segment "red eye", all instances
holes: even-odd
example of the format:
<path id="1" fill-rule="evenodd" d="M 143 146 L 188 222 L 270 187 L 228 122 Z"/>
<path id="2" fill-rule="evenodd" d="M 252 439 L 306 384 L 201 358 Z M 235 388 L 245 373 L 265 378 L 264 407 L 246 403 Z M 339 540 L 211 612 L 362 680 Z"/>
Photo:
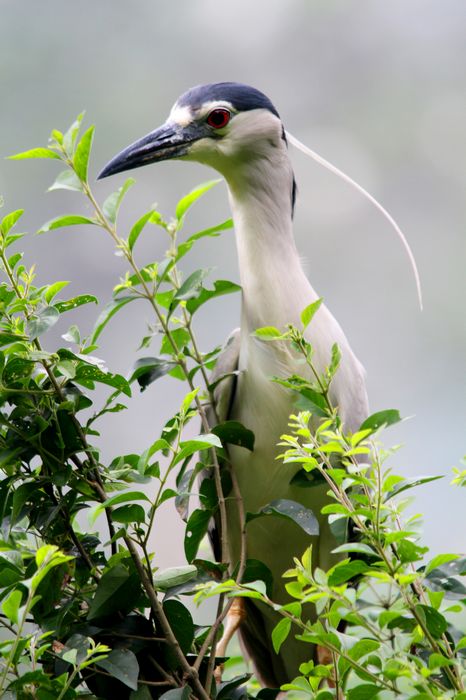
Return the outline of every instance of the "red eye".
<path id="1" fill-rule="evenodd" d="M 212 128 L 219 129 L 225 127 L 229 123 L 231 115 L 227 109 L 213 109 L 209 114 L 207 118 L 207 122 Z"/>

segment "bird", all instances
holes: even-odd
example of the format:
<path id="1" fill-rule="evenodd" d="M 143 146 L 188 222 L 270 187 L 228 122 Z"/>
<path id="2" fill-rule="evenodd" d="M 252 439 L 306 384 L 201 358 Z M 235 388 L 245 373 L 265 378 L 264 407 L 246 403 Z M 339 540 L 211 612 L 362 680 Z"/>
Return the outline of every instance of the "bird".
<path id="1" fill-rule="evenodd" d="M 257 518 L 247 525 L 247 558 L 261 560 L 270 570 L 273 578 L 272 600 L 282 604 L 289 602 L 282 575 L 312 543 L 313 565 L 327 570 L 339 560 L 333 552 L 337 544 L 326 517 L 319 512 L 328 501 L 327 488 L 324 484 L 305 489 L 291 482 L 300 465 L 278 462 L 280 436 L 286 431 L 294 400 L 291 392 L 270 378 L 303 374 L 303 363 L 286 342 L 266 342 L 254 334 L 259 327 L 272 326 L 284 331 L 290 323 L 298 327 L 303 309 L 320 298 L 305 274 L 293 234 L 293 215 L 298 192 L 289 153 L 287 133 L 277 110 L 269 98 L 257 89 L 237 82 L 219 82 L 192 87 L 177 99 L 165 123 L 123 150 L 108 163 L 100 174 L 101 178 L 145 165 L 171 159 L 197 162 L 217 170 L 226 182 L 234 226 L 242 291 L 240 327 L 231 334 L 217 363 L 216 376 L 228 375 L 228 380 L 218 383 L 215 393 L 217 420 L 237 420 L 255 434 L 254 450 L 250 451 L 238 446 L 229 445 L 229 456 L 246 512 L 256 513 L 273 500 L 283 498 L 295 501 L 312 510 L 319 521 L 319 535 L 309 536 L 293 522 L 277 517 Z M 337 407 L 345 431 L 356 432 L 369 413 L 364 368 L 355 355 L 341 327 L 323 302 L 304 334 L 312 346 L 314 363 L 320 372 L 329 364 L 332 346 L 336 343 L 341 351 L 341 362 L 330 388 L 330 401 Z M 276 688 L 298 676 L 300 663 L 310 660 L 310 646 L 289 635 L 278 654 L 273 649 L 271 633 L 280 618 L 275 611 L 249 599 L 246 603 L 246 616 L 239 628 L 241 641 L 263 686 Z M 240 525 L 234 501 L 227 501 L 228 556 L 233 567 L 240 555 Z"/>

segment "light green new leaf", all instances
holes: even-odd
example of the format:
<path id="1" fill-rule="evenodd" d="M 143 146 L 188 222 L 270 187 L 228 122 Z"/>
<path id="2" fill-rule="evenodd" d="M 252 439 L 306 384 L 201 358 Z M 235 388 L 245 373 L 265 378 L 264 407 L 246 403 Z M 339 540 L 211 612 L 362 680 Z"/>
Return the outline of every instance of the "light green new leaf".
<path id="1" fill-rule="evenodd" d="M 151 217 L 154 212 L 151 210 L 142 216 L 133 226 L 128 237 L 128 245 L 130 250 L 133 250 L 135 244 L 140 234 Z"/>
<path id="2" fill-rule="evenodd" d="M 60 155 L 51 149 L 39 147 L 22 152 L 8 157 L 8 158 L 13 160 L 41 158 L 56 159 L 60 159 Z"/>
<path id="3" fill-rule="evenodd" d="M 426 575 L 436 568 L 451 561 L 456 560 L 460 558 L 460 554 L 450 554 L 446 553 L 444 554 L 440 554 L 436 556 L 426 565 L 424 573 Z"/>
<path id="4" fill-rule="evenodd" d="M 291 627 L 291 620 L 288 618 L 283 618 L 275 627 L 272 632 L 272 641 L 274 650 L 276 654 L 278 654 L 283 643 L 287 638 L 289 634 Z"/>
<path id="5" fill-rule="evenodd" d="M 71 299 L 57 302 L 54 305 L 57 310 L 61 313 L 76 309 L 80 306 L 90 303 L 98 303 L 98 299 L 92 295 L 84 294 L 86 295 L 80 295 Z"/>
<path id="6" fill-rule="evenodd" d="M 303 332 L 307 328 L 315 314 L 321 305 L 323 300 L 320 298 L 308 305 L 301 313 L 301 319 L 303 326 Z"/>
<path id="7" fill-rule="evenodd" d="M 190 250 L 196 241 L 206 237 L 218 237 L 222 231 L 230 229 L 233 227 L 233 222 L 231 218 L 218 225 L 205 229 L 190 236 L 186 241 L 179 244 L 176 259 L 178 261 Z"/>
<path id="8" fill-rule="evenodd" d="M 68 170 L 63 171 L 59 174 L 54 182 L 48 189 L 48 191 L 52 191 L 62 189 L 74 191 L 83 191 L 83 186 L 80 180 L 76 174 L 73 170 L 68 169 Z"/>
<path id="9" fill-rule="evenodd" d="M 88 166 L 94 131 L 94 126 L 91 126 L 83 135 L 76 149 L 73 159 L 73 164 L 77 175 L 83 182 L 87 181 Z"/>
<path id="10" fill-rule="evenodd" d="M 222 448 L 222 444 L 219 438 L 213 434 L 206 433 L 195 439 L 184 442 L 180 444 L 181 449 L 173 463 L 174 466 L 193 454 L 200 451 L 214 447 Z"/>
<path id="11" fill-rule="evenodd" d="M 402 419 L 398 410 L 394 409 L 388 409 L 383 411 L 377 412 L 368 417 L 360 426 L 359 430 L 363 430 L 370 429 L 374 432 L 383 426 L 387 427 L 401 421 Z"/>
<path id="12" fill-rule="evenodd" d="M 274 340 L 280 339 L 284 337 L 280 330 L 273 326 L 267 326 L 259 328 L 254 331 L 253 336 L 265 341 Z"/>
<path id="13" fill-rule="evenodd" d="M 10 213 L 3 218 L 0 225 L 1 231 L 5 237 L 8 233 L 15 225 L 21 216 L 23 215 L 24 211 L 23 209 L 19 209 Z"/>
<path id="14" fill-rule="evenodd" d="M 45 223 L 37 233 L 40 234 L 56 229 L 75 225 L 86 224 L 96 225 L 96 220 L 86 217 L 79 215 L 64 215 L 51 220 Z"/>
<path id="15" fill-rule="evenodd" d="M 136 296 L 126 296 L 117 298 L 107 304 L 97 319 L 90 341 L 91 344 L 94 345 L 105 327 L 114 315 L 130 302 L 131 302 L 138 298 Z"/>
<path id="16" fill-rule="evenodd" d="M 63 137 L 63 146 L 67 153 L 71 155 L 73 151 L 80 128 L 81 124 L 83 118 L 85 113 L 81 112 L 65 133 Z"/>
<path id="17" fill-rule="evenodd" d="M 112 224 L 115 224 L 118 212 L 119 209 L 124 197 L 127 192 L 136 182 L 134 178 L 128 178 L 122 186 L 116 191 L 110 194 L 105 200 L 102 208 L 105 216 Z"/>
<path id="18" fill-rule="evenodd" d="M 44 293 L 44 297 L 45 301 L 49 304 L 51 300 L 55 297 L 58 292 L 69 284 L 69 281 L 58 281 L 48 287 Z"/>
<path id="19" fill-rule="evenodd" d="M 217 178 L 216 180 L 212 180 L 198 186 L 180 200 L 177 205 L 176 210 L 176 219 L 181 220 L 191 206 L 205 193 L 220 182 L 223 180 Z"/>
<path id="20" fill-rule="evenodd" d="M 2 608 L 3 612 L 7 617 L 13 624 L 18 624 L 18 613 L 21 603 L 22 598 L 22 594 L 20 590 L 15 589 L 6 597 L 2 604 Z"/>
<path id="21" fill-rule="evenodd" d="M 241 290 L 241 286 L 226 280 L 214 280 L 214 288 L 211 290 L 201 287 L 200 292 L 197 297 L 189 299 L 187 303 L 187 309 L 190 314 L 194 314 L 198 308 L 213 298 L 236 292 Z"/>

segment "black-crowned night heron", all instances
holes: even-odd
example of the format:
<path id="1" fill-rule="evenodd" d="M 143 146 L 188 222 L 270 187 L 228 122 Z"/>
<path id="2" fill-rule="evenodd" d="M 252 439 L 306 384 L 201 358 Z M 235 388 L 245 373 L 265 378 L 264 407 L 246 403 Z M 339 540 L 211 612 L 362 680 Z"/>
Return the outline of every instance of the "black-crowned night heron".
<path id="1" fill-rule="evenodd" d="M 239 421 L 255 433 L 254 452 L 238 447 L 230 447 L 231 464 L 236 475 L 246 511 L 256 512 L 275 499 L 284 498 L 296 501 L 313 510 L 319 520 L 320 534 L 311 538 L 293 522 L 273 517 L 255 519 L 247 527 L 247 557 L 263 561 L 274 575 L 273 598 L 281 603 L 287 600 L 282 575 L 312 542 L 314 564 L 326 569 L 336 561 L 332 552 L 336 544 L 326 519 L 319 513 L 326 500 L 326 485 L 305 489 L 289 483 L 300 465 L 285 465 L 276 459 L 280 435 L 286 431 L 289 416 L 293 409 L 293 395 L 269 378 L 303 373 L 303 365 L 285 343 L 262 342 L 252 334 L 258 327 L 273 326 L 283 329 L 290 323 L 300 326 L 300 312 L 318 297 L 303 271 L 293 236 L 292 221 L 296 187 L 288 152 L 285 130 L 277 111 L 267 97 L 256 89 L 238 83 L 217 83 L 193 88 L 180 97 L 173 107 L 165 124 L 125 149 L 106 166 L 99 177 L 104 177 L 146 164 L 174 158 L 195 161 L 211 166 L 222 174 L 227 182 L 236 235 L 242 291 L 241 329 L 235 331 L 218 363 L 217 373 L 239 370 L 236 382 L 221 382 L 217 392 L 218 420 L 233 419 Z M 346 429 L 355 431 L 368 414 L 368 407 L 363 368 L 353 353 L 340 326 L 326 307 L 322 304 L 305 334 L 314 348 L 314 362 L 321 372 L 328 364 L 333 343 L 338 343 L 342 356 L 341 364 L 331 386 L 331 401 L 337 406 Z M 241 627 L 242 640 L 264 685 L 276 687 L 298 675 L 299 664 L 309 659 L 310 647 L 290 637 L 276 656 L 272 646 L 271 631 L 279 619 L 274 612 L 249 601 L 247 617 Z M 239 558 L 240 536 L 236 504 L 230 500 L 227 506 L 229 555 L 233 563 Z"/>

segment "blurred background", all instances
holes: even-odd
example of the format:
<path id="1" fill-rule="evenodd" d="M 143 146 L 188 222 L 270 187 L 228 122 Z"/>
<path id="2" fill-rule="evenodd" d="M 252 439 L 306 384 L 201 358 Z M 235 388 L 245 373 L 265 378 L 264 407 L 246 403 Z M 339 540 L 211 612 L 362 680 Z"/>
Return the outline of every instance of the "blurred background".
<path id="1" fill-rule="evenodd" d="M 397 407 L 408 420 L 384 433 L 385 445 L 404 444 L 391 461 L 395 470 L 407 475 L 444 474 L 444 479 L 418 489 L 413 511 L 423 513 L 425 538 L 434 552 L 466 550 L 464 492 L 449 486 L 452 470 L 466 452 L 465 300 L 466 282 L 465 217 L 466 155 L 466 6 L 463 0 L 364 0 L 354 3 L 325 0 L 235 0 L 234 4 L 203 0 L 163 2 L 159 0 L 80 0 L 79 4 L 57 0 L 0 0 L 0 83 L 1 89 L 0 188 L 7 210 L 26 208 L 21 229 L 34 233 L 46 220 L 65 213 L 86 213 L 86 204 L 77 192 L 45 192 L 59 171 L 54 161 L 4 161 L 4 156 L 46 143 L 52 128 L 66 129 L 81 110 L 87 110 L 85 125 L 97 124 L 90 178 L 119 150 L 163 122 L 177 96 L 194 84 L 226 80 L 245 82 L 261 89 L 272 99 L 289 131 L 365 186 L 388 208 L 408 237 L 418 261 L 424 290 L 424 312 L 418 308 L 413 278 L 401 246 L 382 216 L 359 194 L 297 151 L 291 153 L 299 189 L 295 223 L 296 239 L 311 281 L 342 325 L 356 353 L 365 366 L 372 411 Z M 72 280 L 64 299 L 80 293 L 94 293 L 104 305 L 125 269 L 105 234 L 90 227 L 74 227 L 27 239 L 27 262 L 37 264 L 38 281 Z M 184 387 L 165 378 L 131 400 L 129 410 L 102 421 L 100 445 L 104 459 L 145 449 L 158 437 L 163 422 L 178 409 Z M 126 198 L 119 221 L 121 234 L 155 201 L 168 218 L 180 196 L 213 174 L 200 165 L 171 162 L 133 172 L 138 182 Z M 136 352 L 151 315 L 142 304 L 128 306 L 104 332 L 98 353 L 113 372 L 127 373 L 136 357 L 152 352 Z M 238 281 L 234 234 L 226 231 L 221 239 L 204 239 L 186 261 L 187 270 L 213 266 L 213 276 Z M 214 300 L 198 317 L 197 332 L 203 350 L 222 342 L 239 321 L 239 295 Z M 158 565 L 182 564 L 182 527 L 170 501 L 159 519 L 153 544 Z M 191 212 L 183 236 L 229 217 L 224 184 L 209 193 Z M 66 316 L 43 343 L 52 350 L 69 325 L 76 322 L 87 335 L 99 311 L 91 305 Z M 163 233 L 152 227 L 140 238 L 138 256 L 140 264 L 160 258 L 168 245 Z M 124 181 L 124 175 L 94 184 L 99 201 Z"/>

